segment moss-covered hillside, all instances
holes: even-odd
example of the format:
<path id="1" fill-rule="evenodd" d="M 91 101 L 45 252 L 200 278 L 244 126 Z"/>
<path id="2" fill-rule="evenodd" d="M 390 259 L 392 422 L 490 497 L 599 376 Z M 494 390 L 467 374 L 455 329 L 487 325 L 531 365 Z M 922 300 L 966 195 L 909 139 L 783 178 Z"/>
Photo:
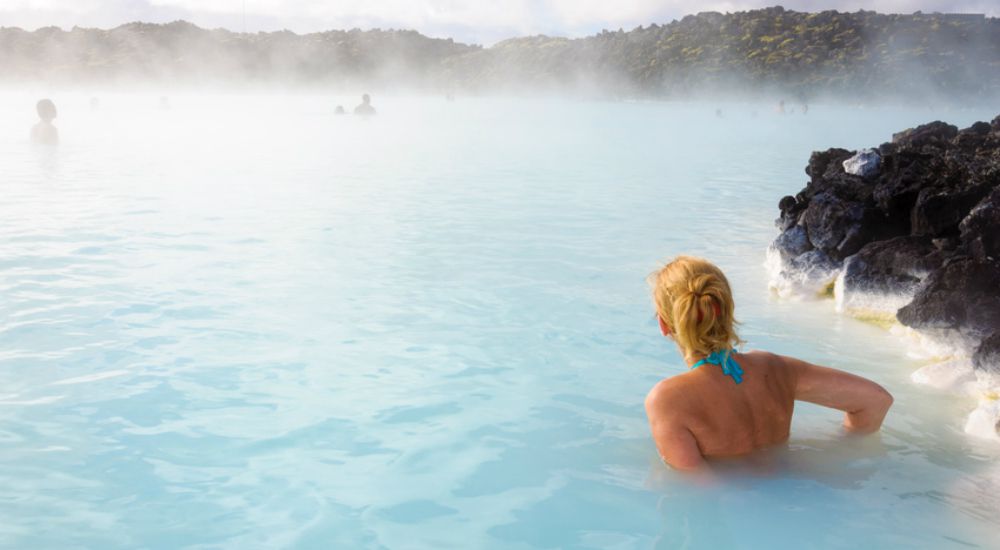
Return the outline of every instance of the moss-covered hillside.
<path id="1" fill-rule="evenodd" d="M 826 92 L 859 96 L 888 94 L 916 98 L 933 94 L 958 98 L 994 98 L 1000 90 L 1000 20 L 979 15 L 844 13 L 833 12 L 805 13 L 773 8 L 728 14 L 703 13 L 666 24 L 615 31 L 577 39 L 539 36 L 507 40 L 488 48 L 429 38 L 413 31 L 333 31 L 302 35 L 286 32 L 241 34 L 223 30 L 206 30 L 184 22 L 161 25 L 134 23 L 109 30 L 44 28 L 31 33 L 15 28 L 0 28 L 0 80 L 101 81 L 118 79 L 219 80 L 332 83 L 359 82 L 469 90 L 573 88 L 624 96 L 666 96 L 697 92 L 776 91 L 806 98 Z"/>

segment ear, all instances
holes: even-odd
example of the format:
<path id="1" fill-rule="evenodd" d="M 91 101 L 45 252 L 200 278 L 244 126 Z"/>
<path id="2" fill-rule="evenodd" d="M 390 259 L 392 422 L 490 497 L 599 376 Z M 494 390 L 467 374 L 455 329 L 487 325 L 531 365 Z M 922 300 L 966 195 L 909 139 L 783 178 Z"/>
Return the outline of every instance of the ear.
<path id="1" fill-rule="evenodd" d="M 658 315 L 657 317 L 658 319 L 660 329 L 663 336 L 668 337 L 671 335 L 671 330 L 669 326 L 663 319 L 663 318 Z"/>

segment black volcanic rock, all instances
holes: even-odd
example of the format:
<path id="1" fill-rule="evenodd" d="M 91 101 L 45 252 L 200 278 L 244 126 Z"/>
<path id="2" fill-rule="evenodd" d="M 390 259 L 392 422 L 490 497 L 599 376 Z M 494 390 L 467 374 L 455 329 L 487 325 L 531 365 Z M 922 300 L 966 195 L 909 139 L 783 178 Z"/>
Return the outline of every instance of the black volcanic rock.
<path id="1" fill-rule="evenodd" d="M 802 217 L 801 223 L 806 229 L 810 243 L 815 247 L 841 260 L 844 256 L 838 253 L 839 245 L 846 240 L 848 232 L 858 233 L 861 229 L 864 208 L 861 204 L 840 199 L 830 193 L 821 193 L 812 197 Z"/>
<path id="2" fill-rule="evenodd" d="M 991 193 L 972 209 L 968 215 L 959 225 L 961 240 L 967 245 L 969 253 L 976 259 L 980 261 L 986 261 L 1000 259 L 1000 207 L 1000 187 L 996 187 Z"/>
<path id="3" fill-rule="evenodd" d="M 960 134 L 985 136 L 989 134 L 992 129 L 990 123 L 980 121 L 975 123 L 968 128 L 961 131 Z"/>
<path id="4" fill-rule="evenodd" d="M 820 151 L 813 152 L 806 168 L 806 174 L 811 177 L 811 183 L 820 183 L 830 174 L 836 174 L 838 169 L 842 162 L 851 156 L 853 152 L 843 149 L 837 148 L 833 148 L 828 150 L 820 152 Z"/>
<path id="5" fill-rule="evenodd" d="M 929 238 L 906 236 L 880 241 L 871 241 L 844 262 L 844 284 L 846 289 L 885 294 L 912 293 L 924 278 L 939 267 L 943 261 L 942 253 Z"/>
<path id="6" fill-rule="evenodd" d="M 781 233 L 774 243 L 782 256 L 786 260 L 800 256 L 814 249 L 803 226 L 795 226 Z"/>
<path id="7" fill-rule="evenodd" d="M 908 145 L 914 147 L 921 147 L 927 145 L 942 145 L 954 138 L 958 133 L 957 127 L 940 121 L 935 121 L 912 129 L 908 129 L 892 135 L 892 143 L 899 145 Z"/>
<path id="8" fill-rule="evenodd" d="M 993 339 L 1000 330 L 1000 116 L 990 123 L 978 122 L 963 130 L 939 121 L 900 132 L 877 149 L 882 161 L 877 174 L 863 178 L 845 173 L 843 162 L 854 153 L 838 148 L 812 153 L 806 172 L 811 179 L 799 194 L 780 201 L 779 236 L 772 245 L 780 254 L 784 272 L 806 274 L 820 262 L 825 273 L 832 271 L 842 274 L 842 291 L 902 296 L 908 303 L 896 312 L 898 321 L 913 328 L 953 330 L 979 343 L 976 357 L 995 357 L 997 345 Z"/>
<path id="9" fill-rule="evenodd" d="M 911 212 L 910 225 L 913 235 L 940 236 L 956 232 L 959 224 L 971 210 L 983 197 L 990 190 L 984 186 L 975 186 L 965 189 L 952 189 L 924 188 L 918 193 L 916 201 Z"/>
<path id="10" fill-rule="evenodd" d="M 799 220 L 799 224 L 804 227 L 813 247 L 823 251 L 830 257 L 839 261 L 855 253 L 868 242 L 884 232 L 883 216 L 867 201 L 863 202 L 840 198 L 832 193 L 819 193 L 810 200 Z"/>
<path id="11" fill-rule="evenodd" d="M 977 349 L 973 356 L 973 365 L 975 369 L 1000 375 L 1000 330 L 997 330 L 983 340 Z"/>
<path id="12" fill-rule="evenodd" d="M 898 311 L 897 317 L 902 324 L 915 328 L 954 329 L 981 339 L 1000 328 L 1000 262 L 980 262 L 970 259 L 958 259 L 933 272 L 911 302 Z"/>

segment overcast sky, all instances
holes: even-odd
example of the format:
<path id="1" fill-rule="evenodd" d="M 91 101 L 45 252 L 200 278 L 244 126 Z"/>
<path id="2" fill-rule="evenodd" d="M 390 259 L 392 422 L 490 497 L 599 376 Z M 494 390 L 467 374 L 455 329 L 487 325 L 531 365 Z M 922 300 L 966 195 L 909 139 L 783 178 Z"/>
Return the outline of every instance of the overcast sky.
<path id="1" fill-rule="evenodd" d="M 163 22 L 184 19 L 205 27 L 224 27 L 234 30 L 269 31 L 287 29 L 301 33 L 330 29 L 371 28 L 410 28 L 434 37 L 451 37 L 461 41 L 490 45 L 504 38 L 534 34 L 577 36 L 595 33 L 603 29 L 631 28 L 652 23 L 666 23 L 687 14 L 702 11 L 740 11 L 780 3 L 790 10 L 815 11 L 826 9 L 849 11 L 864 9 L 885 12 L 911 13 L 918 10 L 929 12 L 983 13 L 1000 17 L 1000 0 L 773 0 L 769 2 L 757 0 L 245 0 L 245 24 L 244 19 L 244 0 L 0 0 L 0 26 L 17 26 L 29 29 L 52 25 L 69 28 L 75 25 L 106 28 L 132 21 Z"/>

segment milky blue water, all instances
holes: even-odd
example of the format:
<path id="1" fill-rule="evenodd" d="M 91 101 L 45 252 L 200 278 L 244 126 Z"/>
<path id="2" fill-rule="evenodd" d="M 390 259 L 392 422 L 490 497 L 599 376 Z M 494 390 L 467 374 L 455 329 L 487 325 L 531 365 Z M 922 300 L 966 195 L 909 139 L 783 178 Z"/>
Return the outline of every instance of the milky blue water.
<path id="1" fill-rule="evenodd" d="M 782 118 L 763 105 L 745 105 L 685 104 L 375 97 L 375 120 L 332 116 L 335 103 L 354 104 L 347 97 L 172 95 L 169 110 L 158 110 L 158 94 L 102 95 L 99 111 L 87 107 L 88 95 L 39 90 L 0 97 L 0 547 L 25 548 L 1000 548 L 1000 448 L 962 433 L 964 416 L 976 403 L 910 383 L 919 364 L 887 330 L 834 314 L 832 302 L 786 302 L 769 295 L 763 263 L 780 197 L 800 190 L 812 149 L 877 145 L 899 129 L 938 118 L 962 125 L 997 113 L 823 106 Z M 729 273 L 748 345 L 872 376 L 896 395 L 896 403 L 880 436 L 844 438 L 837 413 L 800 404 L 787 448 L 718 466 L 716 481 L 691 480 L 662 466 L 648 435 L 642 400 L 653 383 L 685 369 L 673 345 L 658 335 L 644 278 L 664 260 L 680 252 L 707 256 Z M 61 146 L 51 151 L 25 143 L 39 94 L 51 95 L 60 109 Z"/>

